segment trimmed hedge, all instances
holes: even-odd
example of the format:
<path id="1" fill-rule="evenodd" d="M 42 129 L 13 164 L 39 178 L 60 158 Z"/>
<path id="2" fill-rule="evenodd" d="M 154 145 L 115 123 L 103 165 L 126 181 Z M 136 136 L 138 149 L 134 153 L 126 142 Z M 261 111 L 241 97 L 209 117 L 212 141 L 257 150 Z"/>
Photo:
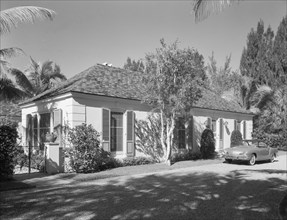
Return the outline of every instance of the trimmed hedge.
<path id="1" fill-rule="evenodd" d="M 200 146 L 201 144 L 200 151 L 203 159 L 209 159 L 214 157 L 215 153 L 215 142 L 214 135 L 212 130 L 208 128 L 206 128 L 203 132 L 201 137 Z"/>
<path id="2" fill-rule="evenodd" d="M 231 134 L 231 142 L 230 147 L 234 147 L 240 145 L 242 145 L 243 141 L 241 132 L 238 130 L 233 130 Z"/>
<path id="3" fill-rule="evenodd" d="M 1 180 L 11 178 L 13 174 L 14 168 L 14 158 L 15 154 L 14 152 L 16 149 L 16 143 L 18 135 L 17 132 L 16 128 L 13 126 L 2 125 L 1 127 L 0 125 L 0 178 Z"/>
<path id="4" fill-rule="evenodd" d="M 184 152 L 174 153 L 172 156 L 172 162 L 174 163 L 179 161 L 196 160 L 201 159 L 202 157 L 200 152 L 195 152 L 197 153 L 190 151 L 192 150 L 189 150 Z"/>

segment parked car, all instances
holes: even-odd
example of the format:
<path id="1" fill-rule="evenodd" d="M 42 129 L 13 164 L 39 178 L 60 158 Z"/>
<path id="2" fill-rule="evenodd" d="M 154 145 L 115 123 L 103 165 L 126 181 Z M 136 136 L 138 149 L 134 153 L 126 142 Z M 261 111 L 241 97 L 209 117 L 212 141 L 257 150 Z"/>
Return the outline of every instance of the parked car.
<path id="1" fill-rule="evenodd" d="M 256 140 L 244 140 L 242 145 L 240 145 L 230 148 L 225 149 L 224 153 L 224 157 L 226 162 L 230 163 L 233 161 L 246 161 L 250 164 L 248 165 L 253 165 L 258 161 L 267 161 L 274 162 L 275 159 L 278 153 L 278 149 L 276 148 L 272 148 L 268 146 L 264 143 L 260 141 Z"/>

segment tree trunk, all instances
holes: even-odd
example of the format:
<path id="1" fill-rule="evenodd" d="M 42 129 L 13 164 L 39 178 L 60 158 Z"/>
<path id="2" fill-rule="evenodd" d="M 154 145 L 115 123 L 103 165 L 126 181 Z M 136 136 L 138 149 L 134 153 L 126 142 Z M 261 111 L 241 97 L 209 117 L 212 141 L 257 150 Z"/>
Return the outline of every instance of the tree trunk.
<path id="1" fill-rule="evenodd" d="M 166 131 L 167 133 L 167 138 L 166 142 L 167 146 L 166 157 L 166 164 L 171 165 L 171 156 L 173 141 L 173 134 L 175 126 L 175 116 L 174 113 L 167 123 Z"/>

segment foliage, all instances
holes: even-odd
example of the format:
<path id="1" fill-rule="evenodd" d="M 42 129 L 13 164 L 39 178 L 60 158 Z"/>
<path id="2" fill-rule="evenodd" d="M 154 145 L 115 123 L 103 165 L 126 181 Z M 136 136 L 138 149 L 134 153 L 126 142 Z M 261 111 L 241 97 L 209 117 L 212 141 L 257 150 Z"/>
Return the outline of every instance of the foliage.
<path id="1" fill-rule="evenodd" d="M 232 4 L 239 1 L 240 0 L 193 0 L 193 9 L 195 16 L 195 21 L 197 22 L 202 20 L 206 18 L 212 13 L 216 13 L 221 11 Z"/>
<path id="2" fill-rule="evenodd" d="M 123 68 L 128 70 L 140 72 L 144 72 L 144 65 L 142 61 L 141 60 L 135 61 L 137 60 L 132 60 L 130 59 L 132 58 L 128 57 L 126 62 L 123 67 Z"/>
<path id="3" fill-rule="evenodd" d="M 162 38 L 161 41 L 161 48 L 156 49 L 155 53 L 147 54 L 145 58 L 145 71 L 142 75 L 142 79 L 144 86 L 144 94 L 143 101 L 151 106 L 156 111 L 160 112 L 161 124 L 161 142 L 166 162 L 170 162 L 171 150 L 173 143 L 173 135 L 176 119 L 179 115 L 183 115 L 191 109 L 194 104 L 201 96 L 201 89 L 206 78 L 203 57 L 195 49 L 178 49 L 177 42 L 167 45 Z"/>
<path id="4" fill-rule="evenodd" d="M 134 157 L 132 158 L 124 158 L 122 162 L 122 166 L 135 166 L 139 165 L 152 164 L 157 162 L 152 158 L 144 157 Z"/>
<path id="5" fill-rule="evenodd" d="M 213 157 L 215 152 L 215 142 L 214 135 L 212 130 L 208 128 L 206 128 L 203 132 L 201 136 L 200 147 L 200 151 L 203 159 L 208 159 Z"/>
<path id="6" fill-rule="evenodd" d="M 230 137 L 231 143 L 230 147 L 232 147 L 240 145 L 244 142 L 242 142 L 243 138 L 242 140 L 242 135 L 240 131 L 238 130 L 233 130 L 231 134 L 231 139 Z"/>
<path id="7" fill-rule="evenodd" d="M 186 151 L 181 152 L 177 153 L 174 153 L 172 156 L 172 161 L 174 162 L 183 161 L 192 160 L 196 160 L 201 159 L 201 153 L 199 152 L 192 152 L 192 150 L 188 150 Z"/>
<path id="8" fill-rule="evenodd" d="M 149 156 L 158 162 L 162 161 L 163 153 L 162 145 L 161 144 L 160 135 L 161 123 L 159 114 L 153 113 L 148 116 L 147 120 L 136 120 L 135 123 L 135 133 L 137 138 L 136 143 L 136 147 L 138 151 L 143 153 Z"/>
<path id="9" fill-rule="evenodd" d="M 68 140 L 71 144 L 70 148 L 66 149 L 65 153 L 69 158 L 71 167 L 78 173 L 86 173 L 97 172 L 105 169 L 114 168 L 117 164 L 116 160 L 111 157 L 110 153 L 105 151 L 100 147 L 99 134 L 91 125 L 82 124 L 82 125 L 76 127 L 68 130 Z"/>
<path id="10" fill-rule="evenodd" d="M 54 16 L 55 12 L 46 8 L 30 6 L 24 6 L 22 7 L 17 7 L 4 10 L 0 12 L 0 35 L 10 32 L 11 29 L 17 27 L 18 23 L 23 22 L 28 22 L 33 23 L 37 19 L 48 19 L 52 20 Z M 26 54 L 19 48 L 13 47 L 15 48 L 6 48 L 0 49 L 0 96 L 1 100 L 15 101 L 15 99 L 22 99 L 28 96 L 27 94 L 16 86 L 11 80 L 7 78 L 7 73 L 8 63 L 5 59 L 21 54 Z"/>
<path id="11" fill-rule="evenodd" d="M 37 95 L 51 88 L 56 86 L 60 81 L 65 81 L 66 77 L 61 72 L 60 66 L 55 63 L 56 62 L 50 61 L 46 61 L 42 64 L 35 61 L 31 58 L 30 57 L 31 63 L 31 64 L 29 68 L 24 73 L 18 69 L 12 68 L 9 70 L 10 74 L 14 76 L 16 81 L 16 83 L 27 96 L 30 97 Z"/>
<path id="12" fill-rule="evenodd" d="M 260 129 L 256 129 L 252 134 L 252 138 L 260 140 L 265 143 L 269 146 L 275 148 L 279 148 L 277 149 L 282 150 L 287 151 L 287 130 L 285 130 L 277 134 L 269 134 L 264 132 Z"/>
<path id="13" fill-rule="evenodd" d="M 0 126 L 0 177 L 1 181 L 3 179 L 10 178 L 13 173 L 14 167 L 14 153 L 16 146 L 17 137 L 18 137 L 17 131 L 15 127 L 5 125 L 1 125 L 3 126 Z"/>

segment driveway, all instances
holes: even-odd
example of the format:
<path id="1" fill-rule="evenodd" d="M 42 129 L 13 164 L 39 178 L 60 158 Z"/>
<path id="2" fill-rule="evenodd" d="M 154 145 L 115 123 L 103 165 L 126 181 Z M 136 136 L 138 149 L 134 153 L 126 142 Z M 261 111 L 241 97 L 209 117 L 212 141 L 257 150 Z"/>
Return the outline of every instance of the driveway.
<path id="1" fill-rule="evenodd" d="M 287 167 L 286 152 L 273 163 L 260 163 L 253 166 L 249 166 L 242 164 L 233 164 L 221 163 L 159 172 L 109 178 L 105 179 L 85 181 L 78 181 L 68 176 L 57 175 L 30 179 L 24 182 L 36 184 L 37 188 L 32 189 L 1 192 L 0 197 L 1 212 L 0 219 L 125 219 L 269 219 L 280 219 L 278 212 L 278 205 L 287 191 Z"/>

